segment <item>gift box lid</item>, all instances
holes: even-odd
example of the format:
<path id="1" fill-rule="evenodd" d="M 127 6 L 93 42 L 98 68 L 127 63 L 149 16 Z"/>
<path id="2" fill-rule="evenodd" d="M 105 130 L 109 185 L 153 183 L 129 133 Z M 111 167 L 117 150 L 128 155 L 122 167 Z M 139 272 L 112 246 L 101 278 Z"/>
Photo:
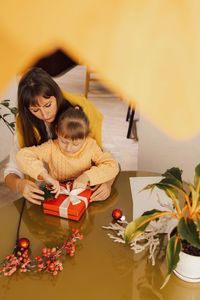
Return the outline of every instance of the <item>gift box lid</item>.
<path id="1" fill-rule="evenodd" d="M 56 199 L 52 199 L 48 200 L 43 203 L 43 207 L 44 209 L 54 211 L 58 213 L 59 216 L 59 208 L 65 199 L 67 199 L 68 196 L 64 194 L 60 194 Z M 85 203 L 82 199 L 80 202 L 74 205 L 70 202 L 69 206 L 68 207 L 68 216 L 72 215 L 73 216 L 77 216 L 77 217 L 82 214 L 86 207 Z M 87 189 L 82 192 L 78 195 L 88 199 L 88 205 L 89 203 L 92 192 L 90 189 Z M 61 184 L 60 185 L 65 187 L 65 185 Z"/>

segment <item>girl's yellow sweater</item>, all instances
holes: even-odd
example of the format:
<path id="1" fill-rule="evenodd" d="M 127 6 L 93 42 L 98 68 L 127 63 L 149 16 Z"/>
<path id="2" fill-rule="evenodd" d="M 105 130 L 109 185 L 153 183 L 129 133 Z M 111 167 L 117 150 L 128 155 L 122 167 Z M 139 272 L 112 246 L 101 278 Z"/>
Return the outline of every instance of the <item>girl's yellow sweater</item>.
<path id="1" fill-rule="evenodd" d="M 75 178 L 84 173 L 89 177 L 90 183 L 91 186 L 106 182 L 114 178 L 118 174 L 119 170 L 118 163 L 114 160 L 110 154 L 102 151 L 94 139 L 88 137 L 79 151 L 71 155 L 64 153 L 61 149 L 57 140 L 51 140 L 39 146 L 27 147 L 22 148 L 16 155 L 16 160 L 20 169 L 23 173 L 27 174 L 37 180 L 41 172 L 45 170 L 44 161 L 47 165 L 49 174 L 55 179 L 60 182 Z"/>

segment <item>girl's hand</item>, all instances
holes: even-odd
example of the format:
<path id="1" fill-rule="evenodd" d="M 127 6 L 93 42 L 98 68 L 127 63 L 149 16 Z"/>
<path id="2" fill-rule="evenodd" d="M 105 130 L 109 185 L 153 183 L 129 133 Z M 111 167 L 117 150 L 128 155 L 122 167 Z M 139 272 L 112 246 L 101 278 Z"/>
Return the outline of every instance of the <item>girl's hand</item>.
<path id="1" fill-rule="evenodd" d="M 87 186 L 89 181 L 89 177 L 85 174 L 83 172 L 83 174 L 79 176 L 79 177 L 75 179 L 73 185 L 73 189 L 81 188 L 86 189 Z"/>
<path id="2" fill-rule="evenodd" d="M 53 178 L 46 172 L 42 172 L 39 176 L 39 178 L 42 178 L 47 184 L 51 186 L 51 193 L 55 193 L 55 198 L 57 198 L 60 193 L 60 186 L 58 181 Z"/>
<path id="3" fill-rule="evenodd" d="M 102 201 L 107 199 L 110 195 L 111 191 L 111 187 L 114 180 L 113 180 L 106 182 L 99 185 L 97 185 L 91 190 L 94 191 L 90 199 L 92 201 L 90 202 L 97 201 Z"/>
<path id="4" fill-rule="evenodd" d="M 44 193 L 41 189 L 40 191 L 39 187 L 35 183 L 29 180 L 23 179 L 19 179 L 17 182 L 17 192 L 20 192 L 23 196 L 25 198 L 32 203 L 39 205 L 41 205 L 41 201 L 43 201 L 44 199 L 45 198 L 41 196 L 45 194 Z M 39 199 L 40 201 L 38 201 Z M 38 194 L 40 195 L 37 195 Z"/>

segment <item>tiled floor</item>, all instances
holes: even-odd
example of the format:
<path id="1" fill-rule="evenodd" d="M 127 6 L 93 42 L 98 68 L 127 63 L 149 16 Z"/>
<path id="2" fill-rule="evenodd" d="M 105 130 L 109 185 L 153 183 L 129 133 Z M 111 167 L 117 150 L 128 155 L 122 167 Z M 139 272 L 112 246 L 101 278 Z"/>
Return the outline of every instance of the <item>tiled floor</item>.
<path id="1" fill-rule="evenodd" d="M 126 136 L 128 128 L 128 124 L 126 121 L 126 116 L 128 105 L 124 102 L 119 99 L 120 98 L 103 87 L 101 83 L 97 82 L 91 82 L 89 88 L 88 99 L 95 104 L 99 111 L 103 113 L 104 117 L 104 124 L 107 132 L 107 136 L 108 142 L 115 146 L 119 151 L 120 158 L 121 162 L 121 170 L 137 170 L 137 166 L 138 144 L 134 139 L 127 139 Z M 86 71 L 84 66 L 78 66 L 73 69 L 67 73 L 55 79 L 61 88 L 71 93 L 78 94 L 84 94 L 85 82 L 85 77 Z M 13 201 L 19 197 L 19 195 L 10 191 L 5 185 L 3 181 L 3 172 L 7 159 L 0 162 L 0 206 L 2 206 L 9 202 Z M 136 114 L 136 119 L 138 118 Z"/>

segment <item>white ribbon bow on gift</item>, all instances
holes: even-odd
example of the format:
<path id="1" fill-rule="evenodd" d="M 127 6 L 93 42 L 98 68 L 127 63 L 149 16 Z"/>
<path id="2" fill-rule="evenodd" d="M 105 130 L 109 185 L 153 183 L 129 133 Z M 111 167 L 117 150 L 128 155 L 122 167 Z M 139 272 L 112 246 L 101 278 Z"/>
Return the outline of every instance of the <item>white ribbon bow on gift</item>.
<path id="1" fill-rule="evenodd" d="M 72 205 L 75 205 L 81 202 L 81 200 L 83 200 L 87 209 L 88 205 L 88 200 L 86 197 L 80 196 L 79 195 L 80 193 L 84 191 L 84 189 L 82 188 L 75 189 L 70 191 L 70 184 L 68 184 L 67 182 L 66 187 L 61 186 L 60 193 L 62 196 L 63 194 L 68 196 L 62 203 L 59 208 L 59 213 L 61 217 L 68 217 L 68 208 L 71 201 Z"/>

